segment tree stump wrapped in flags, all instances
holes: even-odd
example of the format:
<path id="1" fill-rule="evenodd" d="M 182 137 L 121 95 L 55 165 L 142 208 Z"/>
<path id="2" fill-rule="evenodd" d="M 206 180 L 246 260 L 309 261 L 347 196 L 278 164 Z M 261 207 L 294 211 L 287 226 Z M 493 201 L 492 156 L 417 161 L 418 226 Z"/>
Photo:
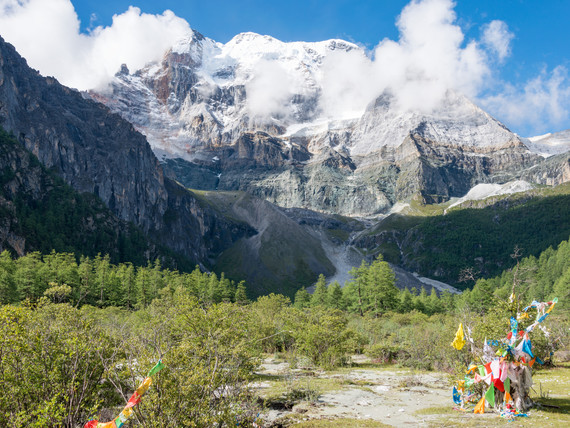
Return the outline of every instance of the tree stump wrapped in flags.
<path id="1" fill-rule="evenodd" d="M 482 354 L 475 357 L 480 363 L 471 363 L 467 370 L 463 379 L 457 381 L 457 385 L 453 387 L 453 401 L 463 410 L 470 410 L 474 404 L 473 413 L 484 413 L 486 404 L 498 410 L 503 417 L 510 419 L 522 416 L 528 416 L 524 412 L 534 405 L 528 394 L 532 385 L 532 366 L 536 363 L 543 364 L 540 358 L 533 353 L 530 333 L 538 326 L 545 331 L 541 324 L 548 316 L 558 301 L 556 298 L 548 302 L 540 302 L 534 301 L 520 312 L 510 318 L 510 330 L 502 340 L 489 340 L 485 339 L 482 350 Z M 465 343 L 469 342 L 473 343 L 473 338 L 466 337 L 461 323 L 451 346 L 461 351 Z M 537 313 L 535 320 L 527 328 L 519 329 L 521 321 L 530 319 L 529 309 L 536 309 Z M 481 397 L 481 384 L 483 392 Z M 513 294 L 511 301 L 515 298 Z"/>

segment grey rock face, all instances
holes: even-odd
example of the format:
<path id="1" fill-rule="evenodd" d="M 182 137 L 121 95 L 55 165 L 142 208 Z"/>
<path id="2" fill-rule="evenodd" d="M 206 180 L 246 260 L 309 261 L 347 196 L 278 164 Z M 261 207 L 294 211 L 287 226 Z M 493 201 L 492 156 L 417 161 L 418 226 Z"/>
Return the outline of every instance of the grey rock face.
<path id="1" fill-rule="evenodd" d="M 143 135 L 136 131 L 133 126 L 104 106 L 84 97 L 81 93 L 62 86 L 54 78 L 44 78 L 28 67 L 24 59 L 19 56 L 12 46 L 0 39 L 0 126 L 13 133 L 23 146 L 36 155 L 42 164 L 57 171 L 67 183 L 80 192 L 95 193 L 121 219 L 131 221 L 164 244 L 198 262 L 205 261 L 210 253 L 219 251 L 244 235 L 255 233 L 251 228 L 234 224 L 226 219 L 218 219 L 212 210 L 202 208 L 190 193 L 164 176 L 162 169 Z"/>
<path id="2" fill-rule="evenodd" d="M 0 54 L 2 58 L 0 97 L 1 102 L 0 125 L 10 132 L 48 168 L 53 168 L 78 191 L 96 194 L 123 219 L 135 222 L 147 230 L 159 222 L 166 209 L 167 201 L 162 171 L 144 137 L 135 131 L 132 126 L 100 104 L 86 99 L 78 92 L 62 86 L 53 78 L 44 78 L 29 68 L 25 62 L 10 45 L 0 41 Z"/>
<path id="3" fill-rule="evenodd" d="M 529 168 L 544 163 L 544 159 L 529 152 L 521 139 L 460 94 L 448 91 L 440 105 L 430 112 L 400 111 L 391 94 L 386 92 L 377 97 L 360 117 L 340 120 L 327 119 L 319 116 L 322 112 L 319 71 L 326 56 L 336 49 L 336 45 L 284 44 L 273 39 L 251 34 L 240 35 L 223 47 L 195 32 L 185 43 L 165 54 L 164 59 L 132 74 L 119 73 L 109 93 L 92 95 L 131 122 L 148 137 L 154 151 L 164 164 L 167 175 L 194 189 L 245 191 L 283 207 L 297 207 L 338 214 L 365 216 L 385 212 L 395 203 L 418 195 L 427 202 L 443 201 L 451 197 L 464 195 L 474 185 L 484 182 L 504 183 L 515 178 L 526 177 L 535 182 L 560 182 L 565 179 L 562 166 L 540 177 L 531 173 L 522 173 Z M 283 111 L 260 117 L 251 115 L 248 106 L 250 83 L 256 79 L 256 63 L 244 51 L 294 75 L 302 69 L 300 86 L 283 103 Z M 338 45 L 342 52 L 357 48 L 347 45 Z"/>

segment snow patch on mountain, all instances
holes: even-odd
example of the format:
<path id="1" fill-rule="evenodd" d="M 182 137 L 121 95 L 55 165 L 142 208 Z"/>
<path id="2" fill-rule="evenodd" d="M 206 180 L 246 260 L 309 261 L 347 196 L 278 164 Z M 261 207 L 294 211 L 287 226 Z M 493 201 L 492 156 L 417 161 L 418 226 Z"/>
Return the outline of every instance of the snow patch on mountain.
<path id="1" fill-rule="evenodd" d="M 473 200 L 481 200 L 493 196 L 497 196 L 505 194 L 510 194 L 527 191 L 535 187 L 534 185 L 522 180 L 516 180 L 504 184 L 486 183 L 482 183 L 475 186 L 464 196 L 454 201 L 445 211 L 466 201 Z"/>
<path id="2" fill-rule="evenodd" d="M 454 294 L 460 294 L 463 292 L 456 288 L 446 283 L 432 279 L 420 276 L 419 274 L 414 272 L 413 274 L 421 283 L 429 285 L 434 288 L 440 292 L 448 292 Z"/>
<path id="3" fill-rule="evenodd" d="M 392 98 L 389 94 L 385 94 L 378 98 L 373 106 L 369 107 L 357 125 L 351 139 L 350 151 L 351 155 L 365 155 L 379 149 L 383 146 L 399 146 L 410 133 L 418 133 L 428 140 L 455 146 L 482 147 L 501 147 L 519 139 L 512 132 L 473 103 L 464 96 L 454 91 L 448 91 L 436 109 L 428 113 L 424 113 L 417 111 L 401 111 L 393 105 Z"/>
<path id="4" fill-rule="evenodd" d="M 530 151 L 546 158 L 555 155 L 561 154 L 570 151 L 570 129 L 556 133 L 549 133 L 544 135 L 532 137 L 523 140 L 524 143 Z"/>

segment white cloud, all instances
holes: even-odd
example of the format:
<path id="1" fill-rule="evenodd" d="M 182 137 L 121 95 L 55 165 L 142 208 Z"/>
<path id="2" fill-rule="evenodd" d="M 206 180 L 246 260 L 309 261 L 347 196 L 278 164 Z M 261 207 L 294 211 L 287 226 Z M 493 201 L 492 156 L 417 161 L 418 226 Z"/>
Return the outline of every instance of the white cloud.
<path id="1" fill-rule="evenodd" d="M 323 100 L 323 109 L 328 116 L 339 115 L 339 110 L 348 115 L 348 111 L 362 110 L 382 92 L 388 90 L 394 95 L 397 106 L 404 110 L 430 111 L 439 104 L 448 89 L 454 89 L 473 97 L 480 91 L 490 73 L 488 52 L 483 49 L 480 44 L 474 41 L 465 44 L 463 32 L 459 26 L 455 24 L 456 16 L 453 10 L 454 4 L 449 0 L 413 1 L 404 8 L 397 21 L 400 37 L 398 41 L 386 39 L 380 42 L 373 52 L 373 59 L 361 57 L 357 54 L 332 57 L 324 63 Z"/>
<path id="2" fill-rule="evenodd" d="M 553 127 L 558 127 L 570 119 L 570 82 L 567 69 L 559 65 L 550 73 L 545 70 L 538 76 L 527 82 L 520 88 L 512 85 L 506 85 L 500 93 L 482 98 L 480 101 L 483 106 L 506 122 L 510 123 L 525 132 L 531 132 L 536 135 L 542 133 L 551 132 Z"/>
<path id="3" fill-rule="evenodd" d="M 291 98 L 296 94 L 309 95 L 319 92 L 321 112 L 328 117 L 354 117 L 363 112 L 367 105 L 385 91 L 390 91 L 399 109 L 429 111 L 436 107 L 449 89 L 459 91 L 472 98 L 509 126 L 536 132 L 547 132 L 551 126 L 559 126 L 570 118 L 570 84 L 567 69 L 559 67 L 516 86 L 498 80 L 497 68 L 511 53 L 511 44 L 514 38 L 506 23 L 496 20 L 482 26 L 480 40 L 467 40 L 457 21 L 453 0 L 412 0 L 402 11 L 396 22 L 399 33 L 398 41 L 383 39 L 373 51 L 334 51 L 326 57 L 319 72 L 313 75 L 309 90 L 300 84 L 308 70 L 284 68 L 272 59 L 260 60 L 246 86 L 248 110 L 251 116 L 259 118 L 270 116 L 293 119 L 295 108 Z M 93 28 L 86 34 L 80 32 L 80 23 L 70 0 L 0 0 L 0 34 L 28 60 L 29 64 L 45 75 L 53 75 L 66 85 L 80 89 L 103 88 L 124 62 L 132 71 L 141 68 L 148 62 L 160 59 L 165 50 L 190 31 L 188 23 L 168 10 L 161 15 L 143 14 L 136 6 L 115 17 L 111 26 Z"/>
<path id="4" fill-rule="evenodd" d="M 514 34 L 510 32 L 507 25 L 503 21 L 495 20 L 483 27 L 482 42 L 495 52 L 499 60 L 502 61 L 510 55 L 511 51 L 511 42 L 514 37 Z"/>
<path id="5" fill-rule="evenodd" d="M 295 82 L 291 74 L 277 62 L 261 59 L 256 63 L 253 74 L 253 78 L 246 83 L 247 103 L 247 107 L 250 115 L 255 117 L 280 116 L 286 115 L 291 111 L 287 108 L 293 95 L 296 91 Z"/>
<path id="6" fill-rule="evenodd" d="M 108 27 L 97 27 L 87 34 L 80 33 L 80 24 L 73 6 L 69 0 L 0 0 L 0 29 L 2 37 L 7 41 L 15 45 L 19 53 L 26 58 L 31 66 L 40 70 L 42 74 L 55 76 L 64 84 L 81 90 L 104 87 L 124 62 L 131 69 L 138 69 L 150 61 L 158 59 L 163 55 L 164 51 L 178 39 L 190 31 L 188 23 L 167 10 L 161 15 L 142 14 L 139 8 L 131 7 L 122 14 L 114 16 L 112 25 Z"/>
<path id="7" fill-rule="evenodd" d="M 323 74 L 321 82 L 322 91 L 320 99 L 320 106 L 326 116 L 337 118 L 355 117 L 362 113 L 367 104 L 381 92 L 381 85 L 375 77 L 372 62 L 366 56 L 363 51 L 353 50 L 348 52 L 340 51 L 334 51 L 326 57 L 323 63 Z"/>

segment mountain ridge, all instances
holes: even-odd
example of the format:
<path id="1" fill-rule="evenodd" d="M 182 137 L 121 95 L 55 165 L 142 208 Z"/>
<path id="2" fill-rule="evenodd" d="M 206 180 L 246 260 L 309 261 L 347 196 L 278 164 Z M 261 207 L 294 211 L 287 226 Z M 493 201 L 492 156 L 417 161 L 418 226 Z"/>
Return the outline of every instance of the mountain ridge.
<path id="1" fill-rule="evenodd" d="M 217 218 L 214 212 L 201 209 L 193 196 L 182 187 L 166 178 L 145 137 L 136 131 L 130 123 L 77 91 L 62 86 L 53 78 L 45 78 L 29 68 L 13 47 L 0 38 L 0 125 L 13 134 L 20 143 L 34 154 L 44 166 L 54 170 L 77 191 L 96 194 L 120 218 L 134 223 L 159 242 L 183 254 L 196 263 L 204 263 L 212 252 L 218 252 L 242 236 L 255 233 L 252 229 Z"/>
<path id="2" fill-rule="evenodd" d="M 566 175 L 557 173 L 544 177 L 524 173 L 545 160 L 528 149 L 530 145 L 459 93 L 448 90 L 435 107 L 403 110 L 389 90 L 385 91 L 371 101 L 358 116 L 329 118 L 323 108 L 327 100 L 323 84 L 326 79 L 327 61 L 352 55 L 366 55 L 358 46 L 337 40 L 314 43 L 295 42 L 285 43 L 271 37 L 247 33 L 237 36 L 226 44 L 219 44 L 195 32 L 166 53 L 162 60 L 132 73 L 127 70 L 117 74 L 109 90 L 91 95 L 131 122 L 146 136 L 168 175 L 190 188 L 204 190 L 245 191 L 285 208 L 297 207 L 354 216 L 368 216 L 386 212 L 397 202 L 404 202 L 418 194 L 428 202 L 437 202 L 464 195 L 476 184 L 489 182 L 501 184 L 523 177 L 541 184 L 556 184 L 567 180 Z M 551 171 L 565 170 L 563 161 Z"/>

